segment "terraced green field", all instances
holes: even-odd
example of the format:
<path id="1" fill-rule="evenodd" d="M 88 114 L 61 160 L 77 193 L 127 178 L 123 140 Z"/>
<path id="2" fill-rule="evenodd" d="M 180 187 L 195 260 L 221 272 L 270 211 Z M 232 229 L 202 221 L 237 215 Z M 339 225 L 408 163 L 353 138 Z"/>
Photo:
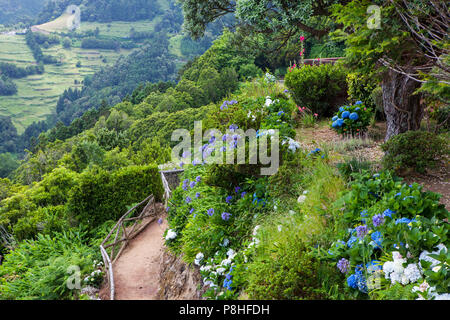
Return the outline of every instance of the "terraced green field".
<path id="1" fill-rule="evenodd" d="M 35 121 L 44 120 L 46 116 L 54 111 L 58 99 L 65 89 L 72 88 L 81 88 L 81 82 L 86 75 L 93 74 L 103 66 L 114 63 L 121 54 L 127 55 L 132 50 L 122 50 L 118 52 L 111 50 L 86 50 L 79 48 L 64 49 L 60 44 L 43 51 L 45 54 L 49 54 L 61 60 L 62 65 L 45 65 L 46 72 L 42 75 L 36 75 L 14 80 L 18 87 L 18 95 L 6 97 L 0 97 L 0 115 L 11 116 L 19 133 L 23 132 L 27 126 Z M 24 36 L 14 35 L 0 35 L 0 62 L 8 62 L 23 66 L 35 64 L 33 56 L 25 43 Z M 76 67 L 77 61 L 81 61 L 81 68 Z M 102 61 L 106 57 L 106 64 Z"/>
<path id="2" fill-rule="evenodd" d="M 58 99 L 65 89 L 72 88 L 81 88 L 81 82 L 85 76 L 94 73 L 103 67 L 114 63 L 120 55 L 128 55 L 132 50 L 121 49 L 120 51 L 91 49 L 80 49 L 81 41 L 76 41 L 71 49 L 65 49 L 60 44 L 47 49 L 42 48 L 44 54 L 49 54 L 61 60 L 62 65 L 45 65 L 46 72 L 42 75 L 34 75 L 26 78 L 14 80 L 18 87 L 18 94 L 10 97 L 0 97 L 0 115 L 11 116 L 19 133 L 23 132 L 25 128 L 35 121 L 43 120 L 54 111 Z M 0 35 L 0 62 L 9 62 L 23 67 L 36 63 L 31 52 L 26 44 L 24 35 Z M 152 21 L 124 22 L 115 22 L 108 24 L 82 22 L 81 31 L 100 29 L 100 36 L 111 38 L 123 38 L 128 36 L 132 27 L 137 31 L 152 31 L 159 18 Z M 61 20 L 55 20 L 57 25 L 61 25 Z M 78 61 L 81 62 L 81 68 L 76 67 Z M 46 27 L 53 26 L 50 22 Z"/>

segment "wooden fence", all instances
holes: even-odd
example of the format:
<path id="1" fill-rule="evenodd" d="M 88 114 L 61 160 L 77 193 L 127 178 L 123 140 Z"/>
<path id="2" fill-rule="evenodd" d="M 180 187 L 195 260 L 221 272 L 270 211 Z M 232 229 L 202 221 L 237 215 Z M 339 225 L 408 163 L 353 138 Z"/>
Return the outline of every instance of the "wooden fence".
<path id="1" fill-rule="evenodd" d="M 110 299 L 114 301 L 115 294 L 115 290 L 113 266 L 114 262 L 118 259 L 130 240 L 134 238 L 151 223 L 156 219 L 156 207 L 154 195 L 151 195 L 132 208 L 123 215 L 112 229 L 100 246 L 100 249 L 104 263 L 107 283 L 110 289 Z M 144 204 L 145 206 L 141 212 L 136 216 L 139 208 L 143 206 Z M 145 222 L 145 218 L 149 218 Z"/>

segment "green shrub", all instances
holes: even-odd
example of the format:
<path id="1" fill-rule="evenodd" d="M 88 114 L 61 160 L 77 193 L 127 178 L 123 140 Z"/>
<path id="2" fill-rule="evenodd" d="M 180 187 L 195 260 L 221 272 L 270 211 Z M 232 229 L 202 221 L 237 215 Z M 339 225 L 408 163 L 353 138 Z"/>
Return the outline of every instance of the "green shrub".
<path id="1" fill-rule="evenodd" d="M 155 197 L 156 201 L 162 200 L 163 189 L 157 165 L 150 165 L 148 166 L 132 166 L 110 173 L 98 168 L 92 169 L 81 174 L 79 180 L 79 184 L 70 191 L 68 206 L 69 210 L 79 222 L 95 227 L 110 219 L 116 220 L 126 212 L 128 206 L 134 203 L 139 203 L 152 193 Z"/>
<path id="2" fill-rule="evenodd" d="M 69 272 L 71 266 L 78 266 L 82 282 L 84 276 L 93 271 L 92 261 L 99 258 L 99 251 L 86 245 L 83 232 L 71 231 L 63 233 L 56 233 L 51 236 L 38 235 L 37 239 L 24 241 L 13 251 L 5 256 L 5 260 L 0 267 L 0 299 L 15 300 L 57 300 L 74 299 L 79 291 L 68 289 L 67 282 L 74 271 Z"/>
<path id="3" fill-rule="evenodd" d="M 341 66 L 328 64 L 324 64 L 319 66 L 310 66 L 306 65 L 300 68 L 294 69 L 286 74 L 285 83 L 289 89 L 296 104 L 302 107 L 306 107 L 320 116 L 328 116 L 332 115 L 339 105 L 345 102 L 347 95 L 346 70 Z"/>
<path id="4" fill-rule="evenodd" d="M 411 168 L 418 172 L 425 172 L 426 168 L 434 167 L 438 159 L 448 154 L 448 145 L 445 139 L 432 133 L 424 131 L 410 131 L 393 137 L 382 146 L 382 148 L 386 153 L 383 159 L 384 168 L 397 170 Z"/>
<path id="5" fill-rule="evenodd" d="M 298 238 L 294 234 L 290 234 L 270 244 L 268 242 L 264 248 L 265 252 L 258 251 L 253 261 L 248 264 L 248 269 L 246 273 L 248 280 L 248 286 L 246 289 L 250 299 L 265 300 L 320 299 L 326 297 L 321 290 L 322 284 L 317 271 L 321 268 L 318 259 L 317 261 L 309 248 Z"/>
<path id="6" fill-rule="evenodd" d="M 372 98 L 372 94 L 377 86 L 377 82 L 370 75 L 358 73 L 349 73 L 346 79 L 348 86 L 348 94 L 350 101 L 362 101 L 365 106 L 374 110 L 376 106 Z"/>

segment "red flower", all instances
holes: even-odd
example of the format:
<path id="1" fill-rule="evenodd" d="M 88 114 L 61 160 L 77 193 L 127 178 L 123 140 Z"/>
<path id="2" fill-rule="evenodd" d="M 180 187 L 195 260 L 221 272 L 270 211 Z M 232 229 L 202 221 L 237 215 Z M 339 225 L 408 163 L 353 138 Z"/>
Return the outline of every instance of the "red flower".
<path id="1" fill-rule="evenodd" d="M 305 39 L 305 37 L 303 36 L 302 37 L 301 35 L 300 40 L 302 43 Z"/>

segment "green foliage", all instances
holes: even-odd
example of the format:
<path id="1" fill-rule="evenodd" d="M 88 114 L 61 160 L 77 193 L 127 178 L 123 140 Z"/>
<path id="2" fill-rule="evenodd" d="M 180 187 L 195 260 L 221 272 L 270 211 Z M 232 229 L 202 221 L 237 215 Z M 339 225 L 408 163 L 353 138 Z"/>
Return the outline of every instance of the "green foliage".
<path id="1" fill-rule="evenodd" d="M 300 68 L 296 68 L 286 74 L 285 83 L 289 89 L 296 104 L 301 107 L 306 107 L 320 116 L 330 116 L 336 109 L 338 105 L 346 100 L 347 83 L 346 82 L 346 71 L 339 65 L 323 64 L 319 66 L 313 66 L 305 65 Z"/>
<path id="2" fill-rule="evenodd" d="M 263 237 L 259 246 L 256 250 L 256 254 L 254 260 L 248 264 L 248 270 L 244 271 L 248 281 L 248 286 L 246 290 L 250 299 L 264 300 L 321 299 L 326 298 L 326 294 L 322 289 L 323 276 L 326 272 L 314 255 L 312 250 L 296 235 L 296 230 L 291 230 L 292 227 L 283 225 L 282 232 L 274 231 L 268 234 L 267 238 Z"/>
<path id="3" fill-rule="evenodd" d="M 352 158 L 344 162 L 340 163 L 337 164 L 337 169 L 338 167 L 339 172 L 344 178 L 344 179 L 348 181 L 352 180 L 352 175 L 356 173 L 363 173 L 364 171 L 368 171 L 372 169 L 373 164 L 371 162 L 353 157 Z"/>
<path id="4" fill-rule="evenodd" d="M 355 73 L 349 73 L 346 78 L 348 86 L 348 95 L 350 101 L 362 101 L 365 106 L 374 110 L 376 106 L 372 96 L 373 91 L 377 88 L 377 83 L 375 79 L 370 75 L 358 73 L 354 72 Z"/>
<path id="5" fill-rule="evenodd" d="M 383 162 L 385 168 L 397 170 L 411 168 L 419 172 L 423 172 L 428 168 L 434 167 L 436 163 L 442 156 L 447 155 L 449 151 L 447 141 L 441 136 L 425 131 L 410 131 L 393 137 L 381 146 L 386 153 Z"/>
<path id="6" fill-rule="evenodd" d="M 150 165 L 148 166 L 132 166 L 110 173 L 99 168 L 94 168 L 84 172 L 79 177 L 79 184 L 69 191 L 68 209 L 80 223 L 84 223 L 94 227 L 99 225 L 108 220 L 116 220 L 127 211 L 127 206 L 133 203 L 137 203 L 141 201 L 151 194 L 155 196 L 156 202 L 162 199 L 163 188 L 157 165 Z"/>
<path id="7" fill-rule="evenodd" d="M 442 126 L 443 129 L 448 130 L 450 129 L 450 105 L 446 105 L 448 106 L 443 106 L 437 109 L 432 115 L 434 119 L 436 119 L 437 124 Z"/>
<path id="8" fill-rule="evenodd" d="M 39 235 L 36 240 L 28 240 L 23 242 L 13 251 L 5 256 L 4 262 L 0 267 L 0 299 L 11 300 L 70 300 L 75 298 L 79 291 L 69 289 L 67 285 L 70 281 L 70 277 L 74 275 L 75 269 L 68 269 L 75 266 L 80 269 L 81 276 L 89 273 L 93 270 L 92 261 L 100 258 L 98 250 L 87 245 L 84 233 L 76 230 L 60 233 L 56 233 L 51 236 Z"/>
<path id="9" fill-rule="evenodd" d="M 17 85 L 9 78 L 5 75 L 2 75 L 0 78 L 0 96 L 8 96 L 16 94 L 18 92 Z"/>
<path id="10" fill-rule="evenodd" d="M 0 154 L 0 178 L 5 178 L 13 171 L 18 168 L 19 164 L 19 163 L 14 156 L 10 153 L 4 153 Z"/>

